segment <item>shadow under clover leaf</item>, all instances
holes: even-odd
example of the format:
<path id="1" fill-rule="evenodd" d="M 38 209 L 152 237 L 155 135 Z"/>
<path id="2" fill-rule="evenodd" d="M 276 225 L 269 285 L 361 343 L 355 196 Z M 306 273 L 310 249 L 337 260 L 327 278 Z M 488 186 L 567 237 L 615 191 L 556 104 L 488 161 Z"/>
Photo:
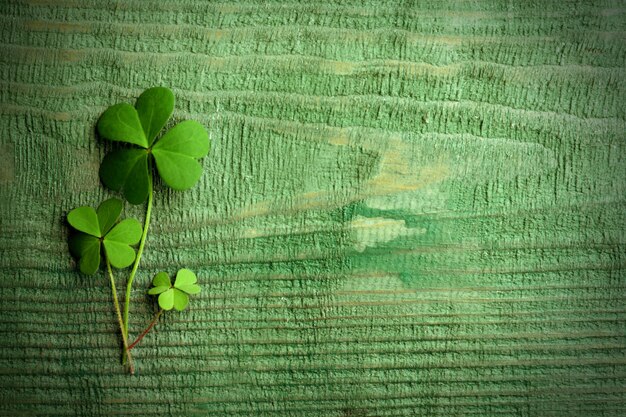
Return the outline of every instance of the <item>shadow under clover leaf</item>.
<path id="1" fill-rule="evenodd" d="M 122 190 L 126 199 L 133 204 L 141 204 L 148 198 L 152 188 L 151 165 L 154 158 L 159 175 L 168 186 L 177 190 L 190 189 L 201 177 L 202 167 L 197 159 L 205 156 L 209 153 L 210 144 L 207 131 L 200 123 L 190 120 L 181 122 L 165 133 L 160 139 L 156 140 L 157 135 L 163 128 L 172 114 L 175 101 L 173 93 L 165 87 L 155 87 L 144 91 L 137 100 L 135 107 L 125 103 L 118 104 L 108 108 L 98 121 L 97 128 L 100 135 L 108 140 L 124 142 L 138 147 L 118 149 L 106 154 L 100 168 L 100 175 L 104 184 L 116 191 Z"/>
<path id="2" fill-rule="evenodd" d="M 82 273 L 92 275 L 98 270 L 101 262 L 101 251 L 103 246 L 105 254 L 111 265 L 117 268 L 124 268 L 132 264 L 135 259 L 135 252 L 131 245 L 137 244 L 141 238 L 142 228 L 139 222 L 132 218 L 126 219 L 116 224 L 123 207 L 123 201 L 113 198 L 102 202 L 97 210 L 87 206 L 79 207 L 69 212 L 67 219 L 71 226 L 79 232 L 70 237 L 69 247 L 73 255 L 79 258 L 79 268 Z"/>

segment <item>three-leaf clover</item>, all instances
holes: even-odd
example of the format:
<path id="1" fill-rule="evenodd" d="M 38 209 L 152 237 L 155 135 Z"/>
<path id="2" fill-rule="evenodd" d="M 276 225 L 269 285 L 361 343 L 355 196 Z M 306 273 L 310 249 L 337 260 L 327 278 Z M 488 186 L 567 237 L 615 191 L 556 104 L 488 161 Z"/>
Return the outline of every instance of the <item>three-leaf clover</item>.
<path id="1" fill-rule="evenodd" d="M 154 287 L 149 290 L 147 294 L 154 295 L 159 295 L 158 300 L 159 306 L 164 310 L 171 310 L 173 307 L 180 311 L 184 310 L 188 304 L 189 300 L 188 295 L 200 293 L 201 289 L 196 283 L 197 279 L 196 275 L 190 269 L 180 269 L 177 273 L 174 285 L 173 286 L 167 273 L 163 272 L 156 273 L 152 283 Z"/>
<path id="2" fill-rule="evenodd" d="M 135 259 L 135 251 L 130 246 L 138 243 L 142 234 L 142 228 L 139 222 L 132 218 L 126 219 L 116 224 L 123 207 L 123 202 L 115 197 L 101 203 L 97 210 L 87 206 L 77 208 L 69 212 L 67 218 L 70 225 L 79 231 L 70 238 L 69 246 L 72 254 L 78 258 L 80 271 L 91 276 L 98 270 L 101 259 L 101 247 L 104 247 L 105 255 L 113 266 L 117 268 L 124 268 L 130 265 Z"/>
<path id="3" fill-rule="evenodd" d="M 206 129 L 198 122 L 191 120 L 181 122 L 168 131 L 156 142 L 156 137 L 168 121 L 173 111 L 175 101 L 173 93 L 165 87 L 154 87 L 143 92 L 137 100 L 135 107 L 125 103 L 118 104 L 108 108 L 98 121 L 97 128 L 101 136 L 109 140 L 124 142 L 139 146 L 115 150 L 106 155 L 100 167 L 100 175 L 104 184 L 116 191 L 122 190 L 126 199 L 133 204 L 140 204 L 146 200 L 150 191 L 150 168 L 153 157 L 160 176 L 169 187 L 178 190 L 190 189 L 201 176 L 202 168 L 197 159 L 206 156 L 209 151 L 210 143 Z"/>

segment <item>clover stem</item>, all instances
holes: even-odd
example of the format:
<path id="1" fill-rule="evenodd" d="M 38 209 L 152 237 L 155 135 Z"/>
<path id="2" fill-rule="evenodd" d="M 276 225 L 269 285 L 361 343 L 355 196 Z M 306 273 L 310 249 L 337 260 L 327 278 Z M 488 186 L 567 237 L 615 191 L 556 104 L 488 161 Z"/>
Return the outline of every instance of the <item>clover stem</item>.
<path id="1" fill-rule="evenodd" d="M 130 349 L 128 346 L 128 342 L 127 337 L 124 331 L 124 327 L 122 319 L 121 311 L 116 289 L 115 282 L 112 272 L 110 263 L 107 257 L 106 261 L 108 272 L 110 279 L 113 298 L 116 313 L 122 337 L 123 345 L 125 353 L 124 357 L 127 361 L 131 375 L 134 375 L 135 370 L 130 351 Z"/>
<path id="2" fill-rule="evenodd" d="M 145 244 L 150 222 L 153 198 L 153 190 L 152 177 L 151 173 L 148 177 L 148 199 L 146 212 L 146 216 L 144 222 L 144 226 L 138 250 L 127 284 L 126 289 L 124 311 L 124 328 L 126 336 L 128 339 L 129 329 L 129 309 L 132 286 L 133 281 L 139 265 Z"/>
<path id="3" fill-rule="evenodd" d="M 137 338 L 128 348 L 129 351 L 139 343 L 154 326 L 157 322 L 164 310 L 160 309 L 146 329 L 140 334 Z"/>

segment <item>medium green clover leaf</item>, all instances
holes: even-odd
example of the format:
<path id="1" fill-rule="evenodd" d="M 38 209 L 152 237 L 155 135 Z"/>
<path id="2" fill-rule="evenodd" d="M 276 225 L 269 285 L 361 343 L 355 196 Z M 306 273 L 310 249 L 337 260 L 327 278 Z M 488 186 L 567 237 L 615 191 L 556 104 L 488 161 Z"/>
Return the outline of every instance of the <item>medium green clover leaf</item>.
<path id="1" fill-rule="evenodd" d="M 153 287 L 147 293 L 151 295 L 159 295 L 158 300 L 159 306 L 164 310 L 170 310 L 174 308 L 179 311 L 184 310 L 188 304 L 189 300 L 188 295 L 196 294 L 200 292 L 201 288 L 196 284 L 197 278 L 195 274 L 189 269 L 180 269 L 177 274 L 175 282 L 173 286 L 169 277 L 165 272 L 158 272 L 153 279 Z"/>
<path id="2" fill-rule="evenodd" d="M 130 246 L 138 243 L 141 237 L 142 231 L 140 223 L 134 218 L 126 219 L 116 224 L 123 207 L 123 201 L 113 198 L 105 201 L 95 210 L 91 207 L 83 206 L 70 211 L 67 217 L 69 224 L 79 232 L 70 237 L 69 245 L 71 253 L 79 259 L 79 270 L 85 274 L 92 275 L 98 270 L 101 259 L 101 247 L 104 247 L 105 254 L 112 265 L 117 268 L 124 268 L 130 265 L 135 259 L 135 251 Z"/>
<path id="3" fill-rule="evenodd" d="M 104 184 L 116 191 L 122 190 L 127 200 L 133 204 L 142 204 L 148 196 L 149 192 L 151 158 L 154 158 L 159 175 L 167 185 L 176 190 L 184 190 L 193 187 L 201 176 L 202 168 L 197 159 L 207 156 L 210 146 L 207 130 L 198 122 L 190 120 L 179 123 L 163 135 L 159 140 L 154 140 L 169 119 L 173 111 L 175 100 L 173 93 L 165 87 L 154 87 L 143 92 L 137 100 L 135 107 L 125 103 L 115 105 L 108 108 L 99 119 L 97 126 L 100 136 L 113 141 L 121 141 L 141 147 L 126 148 L 113 151 L 106 155 L 100 168 L 100 175 Z"/>

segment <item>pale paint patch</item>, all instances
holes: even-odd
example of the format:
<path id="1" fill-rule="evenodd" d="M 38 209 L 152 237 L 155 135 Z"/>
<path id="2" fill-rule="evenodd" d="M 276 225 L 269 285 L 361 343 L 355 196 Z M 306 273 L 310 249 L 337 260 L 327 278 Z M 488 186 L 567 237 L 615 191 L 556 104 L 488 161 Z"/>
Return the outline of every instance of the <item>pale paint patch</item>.
<path id="1" fill-rule="evenodd" d="M 395 135 L 383 141 L 372 141 L 366 148 L 374 150 L 384 145 L 386 149 L 377 151 L 381 153 L 381 160 L 379 173 L 367 181 L 363 197 L 392 194 L 400 192 L 413 191 L 424 187 L 432 183 L 441 181 L 447 177 L 449 173 L 448 166 L 440 162 L 425 166 L 418 166 L 413 157 L 414 151 L 399 136 Z"/>
<path id="2" fill-rule="evenodd" d="M 52 112 L 53 117 L 55 120 L 64 121 L 69 121 L 73 119 L 72 114 L 68 112 Z"/>
<path id="3" fill-rule="evenodd" d="M 256 228 L 249 228 L 251 229 L 246 229 L 242 231 L 240 237 L 244 239 L 252 239 L 264 236 L 267 234 L 265 232 Z"/>
<path id="4" fill-rule="evenodd" d="M 430 164 L 420 169 L 419 180 L 429 183 L 429 187 L 410 187 L 410 174 L 417 166 L 404 166 L 387 162 L 381 169 L 380 175 L 369 181 L 377 188 L 395 189 L 408 192 L 402 195 L 395 193 L 371 193 L 365 204 L 372 208 L 390 210 L 394 209 L 409 210 L 413 212 L 438 212 L 445 209 L 450 192 L 440 192 L 438 185 L 443 180 L 462 181 L 468 186 L 497 178 L 502 182 L 555 170 L 558 164 L 553 151 L 540 144 L 520 141 L 506 138 L 485 138 L 469 135 L 437 135 L 425 137 L 422 143 L 413 148 L 413 155 L 422 155 L 422 160 L 413 163 L 424 164 L 424 157 L 430 159 L 426 151 L 433 148 L 432 143 L 436 142 L 439 149 L 431 158 L 440 158 L 440 164 Z M 399 172 L 385 172 L 385 167 L 399 167 Z M 394 175 L 401 178 L 406 175 L 398 184 L 391 184 Z M 387 156 L 394 158 L 393 153 Z"/>
<path id="5" fill-rule="evenodd" d="M 340 197 L 337 192 L 329 190 L 308 191 L 292 197 L 288 208 L 269 200 L 258 202 L 237 213 L 234 217 L 238 219 L 275 213 L 295 212 L 323 207 L 337 207 L 357 201 L 364 200 L 374 197 L 394 195 L 411 192 L 444 180 L 449 176 L 449 168 L 442 158 L 425 166 L 416 159 L 415 152 L 402 138 L 400 134 L 385 135 L 384 139 L 371 133 L 365 134 L 361 133 L 357 134 L 348 128 L 312 128 L 298 123 L 296 127 L 288 123 L 277 123 L 270 121 L 269 125 L 276 131 L 292 134 L 297 130 L 301 132 L 308 130 L 312 140 L 322 141 L 339 146 L 358 148 L 379 154 L 379 160 L 376 174 L 364 181 L 360 189 L 354 189 L 352 194 Z M 342 189 L 339 185 L 336 189 Z"/>
<path id="6" fill-rule="evenodd" d="M 414 191 L 436 182 L 444 180 L 448 175 L 448 167 L 442 163 L 437 163 L 423 167 L 417 166 L 413 161 L 413 153 L 409 146 L 398 138 L 390 137 L 383 140 L 373 138 L 360 144 L 361 148 L 377 152 L 381 155 L 377 174 L 364 182 L 362 187 L 346 198 L 339 198 L 334 191 L 322 190 L 294 195 L 291 202 L 289 211 L 297 211 L 323 207 L 341 206 L 352 202 L 366 199 L 375 196 L 380 196 Z M 338 136 L 332 136 L 334 142 Z M 263 206 L 268 207 L 267 200 Z M 256 212 L 255 208 L 251 208 L 252 212 Z M 348 144 L 339 146 L 352 146 Z"/>
<path id="7" fill-rule="evenodd" d="M 349 142 L 350 138 L 345 129 L 340 129 L 335 135 L 331 135 L 328 139 L 328 143 L 339 146 L 344 146 L 349 145 Z"/>
<path id="8" fill-rule="evenodd" d="M 77 62 L 86 59 L 88 52 L 86 51 L 76 50 L 64 49 L 59 51 L 59 60 L 67 62 Z"/>
<path id="9" fill-rule="evenodd" d="M 407 227 L 404 220 L 400 220 L 381 217 L 370 218 L 362 216 L 357 216 L 346 226 L 350 229 L 353 241 L 353 246 L 357 251 L 362 252 L 369 247 L 374 247 L 401 237 L 420 235 L 426 233 L 426 229 L 422 228 L 413 228 Z M 253 239 L 263 237 L 292 234 L 314 233 L 320 231 L 319 226 L 311 227 L 304 226 L 294 228 L 293 226 L 287 227 L 272 226 L 271 228 L 263 228 L 251 227 L 240 231 L 237 238 L 248 239 Z"/>
<path id="10" fill-rule="evenodd" d="M 339 75 L 349 75 L 354 73 L 356 69 L 361 65 L 357 63 L 346 61 L 324 60 L 320 62 L 319 68 L 325 72 L 334 74 Z"/>
<path id="11" fill-rule="evenodd" d="M 362 252 L 369 247 L 375 247 L 382 243 L 388 242 L 400 237 L 412 236 L 426 233 L 426 229 L 420 228 L 407 228 L 404 220 L 398 220 L 381 217 L 369 218 L 362 216 L 357 216 L 350 222 L 350 227 L 353 231 L 353 237 L 355 240 L 354 246 L 357 251 Z"/>
<path id="12" fill-rule="evenodd" d="M 416 149 L 410 149 L 407 144 L 398 137 L 387 142 L 393 144 L 392 148 L 383 154 L 379 174 L 371 179 L 366 183 L 369 187 L 363 197 L 367 205 L 374 208 L 384 209 L 407 208 L 403 205 L 416 200 L 409 195 L 421 193 L 434 189 L 440 183 L 449 178 L 454 169 L 445 161 L 449 158 L 445 154 L 438 155 L 438 160 L 434 160 L 429 164 L 424 166 L 415 156 Z M 441 197 L 435 200 L 440 201 Z"/>
<path id="13" fill-rule="evenodd" d="M 256 216 L 262 216 L 267 215 L 273 212 L 271 205 L 269 201 L 261 201 L 230 216 L 230 221 L 240 220 Z"/>

